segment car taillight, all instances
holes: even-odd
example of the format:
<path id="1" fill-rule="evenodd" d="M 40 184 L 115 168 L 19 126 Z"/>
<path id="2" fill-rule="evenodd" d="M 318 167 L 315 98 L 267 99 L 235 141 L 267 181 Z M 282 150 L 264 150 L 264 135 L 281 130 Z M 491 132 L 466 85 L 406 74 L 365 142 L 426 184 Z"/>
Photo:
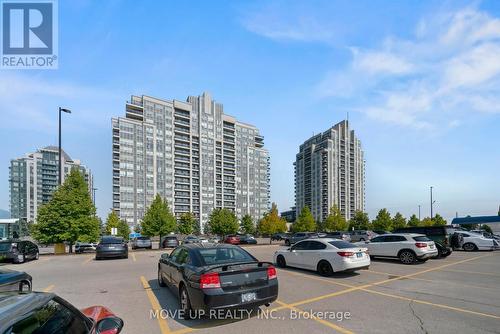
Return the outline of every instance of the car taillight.
<path id="1" fill-rule="evenodd" d="M 425 243 L 418 242 L 414 244 L 416 245 L 415 246 L 419 248 L 426 248 L 428 245 Z"/>
<path id="2" fill-rule="evenodd" d="M 354 252 L 337 252 L 338 255 L 344 257 L 349 257 L 354 255 Z"/>
<path id="3" fill-rule="evenodd" d="M 276 268 L 273 266 L 269 266 L 267 269 L 267 275 L 269 280 L 274 279 L 278 278 L 277 277 L 277 275 Z"/>
<path id="4" fill-rule="evenodd" d="M 219 274 L 217 273 L 208 273 L 206 274 L 202 274 L 200 277 L 200 288 L 202 289 L 215 288 L 219 288 L 221 287 L 220 283 Z"/>

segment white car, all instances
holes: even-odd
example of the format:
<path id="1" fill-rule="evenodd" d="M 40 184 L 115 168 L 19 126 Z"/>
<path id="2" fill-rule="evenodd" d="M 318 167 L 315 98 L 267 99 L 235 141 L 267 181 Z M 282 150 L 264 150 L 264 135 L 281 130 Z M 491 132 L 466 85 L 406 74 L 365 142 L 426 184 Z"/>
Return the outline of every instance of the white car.
<path id="1" fill-rule="evenodd" d="M 457 233 L 462 234 L 464 241 L 463 246 L 463 250 L 467 251 L 486 250 L 496 250 L 499 246 L 498 242 L 491 238 L 487 238 L 480 234 L 472 232 L 457 231 Z"/>
<path id="2" fill-rule="evenodd" d="M 400 261 L 405 264 L 412 264 L 418 261 L 425 261 L 432 257 L 437 256 L 438 252 L 435 243 L 426 236 L 422 234 L 384 234 L 376 237 L 365 243 L 371 257 L 382 257 L 399 258 Z"/>
<path id="3" fill-rule="evenodd" d="M 277 250 L 274 255 L 274 261 L 278 266 L 283 268 L 287 266 L 317 271 L 320 275 L 329 276 L 336 272 L 368 268 L 370 264 L 370 258 L 365 247 L 360 247 L 355 245 L 338 239 L 328 238 L 320 238 L 316 239 L 306 239 L 298 242 L 289 248 Z"/>

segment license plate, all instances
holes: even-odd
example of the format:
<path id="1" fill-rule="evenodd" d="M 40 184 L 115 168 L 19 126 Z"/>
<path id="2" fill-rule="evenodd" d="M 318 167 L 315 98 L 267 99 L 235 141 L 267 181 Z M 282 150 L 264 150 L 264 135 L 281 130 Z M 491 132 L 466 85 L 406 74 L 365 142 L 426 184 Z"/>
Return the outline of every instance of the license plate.
<path id="1" fill-rule="evenodd" d="M 249 292 L 251 293 L 246 293 L 241 295 L 241 300 L 243 303 L 250 302 L 256 300 L 256 293 L 254 292 Z"/>
<path id="2" fill-rule="evenodd" d="M 115 246 L 110 246 L 107 248 L 111 249 L 115 249 Z"/>
<path id="3" fill-rule="evenodd" d="M 357 258 L 362 258 L 363 257 L 363 253 L 361 252 L 359 252 L 355 255 L 357 255 Z"/>

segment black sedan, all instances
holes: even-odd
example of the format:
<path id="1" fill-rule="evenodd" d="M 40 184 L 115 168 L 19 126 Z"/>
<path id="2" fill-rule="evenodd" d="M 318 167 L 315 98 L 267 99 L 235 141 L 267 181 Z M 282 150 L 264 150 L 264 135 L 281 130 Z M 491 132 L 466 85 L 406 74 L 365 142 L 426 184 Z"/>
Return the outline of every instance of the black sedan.
<path id="1" fill-rule="evenodd" d="M 241 244 L 257 244 L 257 240 L 251 235 L 250 234 L 247 234 L 243 235 L 239 235 L 240 243 Z"/>
<path id="2" fill-rule="evenodd" d="M 128 258 L 128 246 L 124 239 L 120 237 L 108 236 L 103 236 L 100 241 L 96 248 L 96 252 L 95 259 L 98 260 L 105 258 Z"/>
<path id="3" fill-rule="evenodd" d="M 10 291 L 23 292 L 30 292 L 32 289 L 32 278 L 28 273 L 22 272 L 6 269 L 0 269 L 0 292 Z"/>
<path id="4" fill-rule="evenodd" d="M 267 306 L 278 298 L 278 283 L 276 269 L 268 262 L 260 262 L 245 250 L 237 246 L 225 244 L 199 243 L 192 243 L 177 247 L 170 255 L 162 254 L 158 266 L 158 280 L 160 286 L 169 286 L 179 298 L 180 305 L 184 318 L 188 319 L 198 315 L 209 314 L 211 309 L 249 309 L 263 305 Z"/>

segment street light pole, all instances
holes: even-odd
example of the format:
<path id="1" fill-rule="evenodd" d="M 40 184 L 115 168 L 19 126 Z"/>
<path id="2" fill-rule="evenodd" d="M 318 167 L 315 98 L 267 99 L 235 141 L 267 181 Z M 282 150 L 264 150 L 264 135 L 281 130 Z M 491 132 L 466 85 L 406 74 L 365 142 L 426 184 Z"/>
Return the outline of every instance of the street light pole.
<path id="1" fill-rule="evenodd" d="M 63 108 L 59 107 L 58 129 L 59 137 L 58 153 L 59 161 L 58 160 L 59 167 L 58 165 L 59 169 L 58 181 L 59 187 L 62 183 L 62 173 L 63 175 L 62 168 L 62 157 L 61 138 L 61 112 L 70 113 L 72 112 L 68 109 Z"/>
<path id="2" fill-rule="evenodd" d="M 420 222 L 421 219 L 421 205 L 418 205 L 418 216 Z"/>
<path id="3" fill-rule="evenodd" d="M 433 219 L 433 205 L 435 201 L 433 201 L 433 186 L 431 186 L 430 189 L 430 218 Z"/>

